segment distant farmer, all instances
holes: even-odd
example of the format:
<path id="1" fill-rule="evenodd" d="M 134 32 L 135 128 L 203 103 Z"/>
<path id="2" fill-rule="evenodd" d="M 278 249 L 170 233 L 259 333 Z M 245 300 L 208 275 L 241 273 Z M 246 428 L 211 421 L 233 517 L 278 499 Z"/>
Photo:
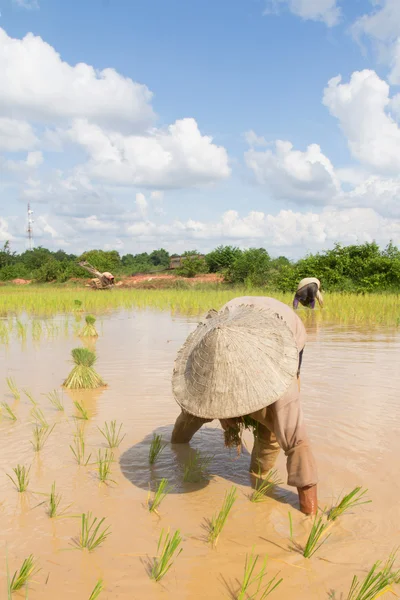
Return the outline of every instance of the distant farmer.
<path id="1" fill-rule="evenodd" d="M 287 458 L 288 485 L 298 488 L 300 510 L 306 514 L 315 514 L 317 507 L 317 470 L 307 435 L 299 398 L 300 385 L 299 378 L 306 333 L 303 323 L 288 305 L 267 297 L 241 297 L 228 302 L 219 312 L 211 311 L 188 338 L 177 356 L 172 381 L 174 396 L 182 410 L 175 424 L 171 440 L 173 444 L 188 443 L 204 423 L 219 419 L 224 431 L 226 445 L 240 447 L 243 428 L 252 428 L 255 437 L 249 472 L 262 478 L 273 468 L 282 447 Z"/>
<path id="2" fill-rule="evenodd" d="M 113 275 L 109 272 L 105 272 L 101 273 L 86 261 L 80 261 L 79 265 L 93 275 L 95 275 L 95 278 L 91 280 L 91 287 L 98 289 L 111 289 L 115 283 L 115 279 Z"/>
<path id="3" fill-rule="evenodd" d="M 316 278 L 306 278 L 301 280 L 298 286 L 293 302 L 293 308 L 297 310 L 299 303 L 306 307 L 313 309 L 315 308 L 315 301 L 318 300 L 319 305 L 323 308 L 323 298 L 322 294 L 320 290 L 321 286 L 320 281 Z"/>

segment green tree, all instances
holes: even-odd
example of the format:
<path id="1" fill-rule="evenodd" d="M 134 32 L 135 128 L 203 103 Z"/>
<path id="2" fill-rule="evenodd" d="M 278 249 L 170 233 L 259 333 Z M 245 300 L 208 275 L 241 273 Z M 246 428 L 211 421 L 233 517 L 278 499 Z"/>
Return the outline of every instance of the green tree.
<path id="1" fill-rule="evenodd" d="M 248 287 L 262 287 L 268 284 L 269 278 L 271 260 L 269 255 L 264 248 L 254 249 L 255 248 L 246 250 L 238 256 L 226 275 L 226 279 L 232 283 L 237 284 L 244 284 Z"/>
<path id="2" fill-rule="evenodd" d="M 87 261 L 94 267 L 101 272 L 110 272 L 114 274 L 120 270 L 121 264 L 121 259 L 119 253 L 116 251 L 91 250 L 82 254 L 79 258 L 80 261 Z"/>
<path id="3" fill-rule="evenodd" d="M 205 259 L 209 269 L 209 271 L 213 273 L 218 272 L 223 272 L 229 270 L 233 265 L 236 259 L 242 255 L 242 251 L 238 247 L 220 245 L 213 251 L 206 255 Z"/>
<path id="4" fill-rule="evenodd" d="M 197 254 L 188 254 L 183 262 L 181 267 L 177 270 L 177 274 L 181 276 L 190 278 L 194 277 L 199 274 L 208 272 L 208 268 L 204 258 L 203 258 Z"/>

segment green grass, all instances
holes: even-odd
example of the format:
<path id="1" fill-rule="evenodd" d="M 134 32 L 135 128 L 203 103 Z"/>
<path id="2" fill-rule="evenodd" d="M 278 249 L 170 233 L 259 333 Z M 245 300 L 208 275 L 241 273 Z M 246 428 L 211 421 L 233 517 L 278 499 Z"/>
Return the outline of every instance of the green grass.
<path id="1" fill-rule="evenodd" d="M 122 425 L 121 423 L 117 431 L 117 423 L 114 419 L 109 425 L 106 421 L 103 429 L 98 428 L 100 432 L 106 440 L 108 444 L 109 448 L 113 449 L 114 448 L 118 448 L 126 435 L 120 436 Z"/>
<path id="2" fill-rule="evenodd" d="M 235 501 L 236 501 L 237 488 L 233 485 L 229 492 L 226 492 L 223 504 L 219 512 L 214 515 L 211 520 L 209 524 L 209 529 L 208 540 L 214 548 L 216 546 L 220 535 Z"/>
<path id="3" fill-rule="evenodd" d="M 393 584 L 398 584 L 400 581 L 400 570 L 394 568 L 394 564 L 396 557 L 395 551 L 389 557 L 381 569 L 381 561 L 377 561 L 371 568 L 363 581 L 360 581 L 357 576 L 353 577 L 352 583 L 348 594 L 346 600 L 373 600 L 383 595 L 387 592 L 391 592 Z"/>
<path id="4" fill-rule="evenodd" d="M 265 500 L 269 492 L 274 489 L 274 487 L 281 484 L 282 482 L 279 477 L 277 470 L 270 470 L 267 475 L 263 478 L 259 477 L 256 482 L 256 486 L 254 491 L 250 498 L 251 502 L 256 503 L 261 502 Z"/>
<path id="5" fill-rule="evenodd" d="M 31 411 L 31 416 L 33 420 L 43 428 L 48 428 L 49 424 L 43 412 L 40 407 L 36 405 Z"/>
<path id="6" fill-rule="evenodd" d="M 22 589 L 23 587 L 27 585 L 32 578 L 39 570 L 37 566 L 33 555 L 32 554 L 24 560 L 19 570 L 15 571 L 12 577 L 8 582 L 8 587 L 9 597 L 11 597 L 11 594 Z"/>
<path id="7" fill-rule="evenodd" d="M 95 389 L 106 385 L 104 382 L 94 369 L 93 367 L 97 359 L 95 353 L 86 348 L 76 348 L 72 350 L 72 358 L 75 365 L 71 372 L 63 384 L 65 388 L 74 389 Z"/>
<path id="8" fill-rule="evenodd" d="M 69 446 L 73 454 L 78 465 L 87 466 L 91 457 L 91 453 L 87 458 L 86 455 L 86 448 L 83 429 L 81 427 L 77 427 L 77 431 L 74 433 L 73 444 Z"/>
<path id="9" fill-rule="evenodd" d="M 186 482 L 196 483 L 208 479 L 209 475 L 208 472 L 208 468 L 212 460 L 213 460 L 213 456 L 207 455 L 203 455 L 197 450 L 191 454 L 188 459 L 184 466 L 183 475 L 183 481 Z"/>
<path id="10" fill-rule="evenodd" d="M 158 487 L 154 495 L 152 500 L 150 500 L 150 493 L 148 499 L 148 503 L 149 511 L 158 514 L 158 509 L 161 503 L 169 492 L 173 489 L 169 486 L 168 479 L 163 478 L 159 483 Z"/>
<path id="11" fill-rule="evenodd" d="M 25 492 L 29 484 L 29 479 L 30 467 L 28 468 L 24 466 L 18 464 L 13 470 L 15 477 L 11 475 L 7 474 L 7 475 L 12 482 L 16 488 L 19 493 Z"/>
<path id="12" fill-rule="evenodd" d="M 98 457 L 97 461 L 98 473 L 100 482 L 105 483 L 111 482 L 116 483 L 115 481 L 111 479 L 110 474 L 111 476 L 111 465 L 114 461 L 114 455 L 108 448 L 104 452 L 101 450 L 98 451 Z"/>
<path id="13" fill-rule="evenodd" d="M 150 574 L 150 577 L 157 582 L 161 580 L 167 573 L 171 567 L 175 559 L 179 556 L 182 551 L 180 547 L 182 540 L 179 530 L 178 530 L 171 536 L 170 532 L 165 532 L 162 529 L 159 539 L 157 549 L 157 557 L 154 559 Z"/>
<path id="14" fill-rule="evenodd" d="M 162 441 L 162 436 L 154 433 L 151 443 L 149 451 L 149 462 L 152 466 L 154 464 L 166 446 L 167 444 Z"/>
<path id="15" fill-rule="evenodd" d="M 16 384 L 14 379 L 11 377 L 7 377 L 6 380 L 7 385 L 9 389 L 15 400 L 20 400 L 20 392 Z"/>
<path id="16" fill-rule="evenodd" d="M 30 441 L 35 452 L 38 452 L 42 450 L 48 438 L 54 429 L 55 425 L 50 428 L 41 426 L 35 423 L 33 431 L 33 440 Z"/>
<path id="17" fill-rule="evenodd" d="M 256 575 L 255 570 L 259 557 L 254 555 L 252 550 L 251 554 L 246 556 L 243 579 L 240 590 L 237 596 L 237 600 L 264 600 L 268 596 L 282 583 L 283 579 L 277 579 L 277 575 L 268 581 L 266 580 L 267 574 L 266 570 L 267 562 L 267 557 L 265 557 L 260 570 Z"/>
<path id="18" fill-rule="evenodd" d="M 99 596 L 100 594 L 103 590 L 103 582 L 100 578 L 100 580 L 98 580 L 88 600 L 96 600 Z"/>
<path id="19" fill-rule="evenodd" d="M 61 393 L 56 389 L 51 392 L 47 394 L 47 397 L 50 401 L 54 408 L 58 411 L 65 411 L 64 406 L 62 398 L 62 393 Z"/>
<path id="20" fill-rule="evenodd" d="M 110 534 L 110 527 L 102 527 L 106 517 L 99 519 L 97 517 L 93 517 L 91 512 L 81 514 L 81 528 L 79 537 L 76 541 L 77 548 L 86 549 L 90 552 L 94 550 L 104 543 Z"/>
<path id="21" fill-rule="evenodd" d="M 1 406 L 4 408 L 6 416 L 11 420 L 14 421 L 18 420 L 17 419 L 17 417 L 14 412 L 10 406 L 7 402 L 1 402 Z"/>
<path id="22" fill-rule="evenodd" d="M 350 510 L 351 510 L 358 506 L 366 504 L 371 503 L 371 500 L 364 499 L 366 494 L 367 494 L 368 490 L 360 487 L 356 487 L 348 494 L 343 497 L 338 504 L 329 511 L 328 516 L 328 520 L 333 521 L 335 520 Z"/>
<path id="23" fill-rule="evenodd" d="M 74 404 L 76 408 L 78 413 L 78 417 L 77 418 L 84 420 L 89 420 L 90 416 L 88 411 L 87 410 L 83 405 L 84 404 L 77 402 L 79 401 L 74 401 Z"/>

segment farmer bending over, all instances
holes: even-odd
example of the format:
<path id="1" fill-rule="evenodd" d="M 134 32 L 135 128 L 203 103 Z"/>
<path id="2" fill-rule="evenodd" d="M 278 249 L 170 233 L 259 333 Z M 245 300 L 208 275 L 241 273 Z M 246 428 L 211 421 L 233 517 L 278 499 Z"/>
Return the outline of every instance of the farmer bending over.
<path id="1" fill-rule="evenodd" d="M 274 467 L 281 447 L 287 456 L 288 485 L 298 488 L 300 510 L 306 514 L 315 514 L 317 507 L 317 470 L 306 432 L 299 396 L 299 375 L 306 334 L 303 323 L 288 306 L 272 298 L 262 297 L 242 297 L 230 301 L 219 311 L 210 311 L 206 318 L 188 338 L 177 357 L 173 377 L 173 393 L 182 410 L 175 424 L 171 440 L 173 444 L 188 443 L 204 423 L 219 419 L 224 430 L 226 445 L 240 445 L 243 428 L 251 426 L 255 437 L 251 459 L 250 472 L 257 476 L 264 476 Z"/>
<path id="2" fill-rule="evenodd" d="M 321 285 L 319 280 L 316 278 L 306 278 L 301 280 L 298 286 L 293 302 L 293 308 L 297 310 L 299 303 L 306 307 L 313 309 L 315 308 L 315 302 L 317 299 L 321 309 L 323 306 L 323 298 L 322 294 L 320 290 Z"/>

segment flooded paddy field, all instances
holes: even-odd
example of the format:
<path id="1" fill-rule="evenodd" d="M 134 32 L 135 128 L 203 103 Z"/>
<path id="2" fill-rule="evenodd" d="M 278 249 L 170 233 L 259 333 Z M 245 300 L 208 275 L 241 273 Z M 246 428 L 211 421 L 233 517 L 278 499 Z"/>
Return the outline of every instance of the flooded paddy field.
<path id="1" fill-rule="evenodd" d="M 198 316 L 179 314 L 178 310 L 137 307 L 104 307 L 96 323 L 100 336 L 93 344 L 98 358 L 96 369 L 109 386 L 86 392 L 67 390 L 63 392 L 64 411 L 57 411 L 45 395 L 60 387 L 71 369 L 71 349 L 83 345 L 77 334 L 84 318 L 74 314 L 35 316 L 26 305 L 24 314 L 2 317 L 3 324 L 11 333 L 0 345 L 0 398 L 9 404 L 17 419 L 13 422 L 2 409 L 0 424 L 0 598 L 6 598 L 6 547 L 11 574 L 33 553 L 41 569 L 28 588 L 29 600 L 88 600 L 97 580 L 105 581 L 99 600 L 235 598 L 240 587 L 246 556 L 252 551 L 268 559 L 268 574 L 284 580 L 270 596 L 277 600 L 346 599 L 354 574 L 362 579 L 375 561 L 384 560 L 399 543 L 400 503 L 400 441 L 397 424 L 400 418 L 398 358 L 400 354 L 400 331 L 393 325 L 335 324 L 317 313 L 306 316 L 308 335 L 301 374 L 302 402 L 319 469 L 319 507 L 329 509 L 342 494 L 363 485 L 371 502 L 344 516 L 331 526 L 329 539 L 310 560 L 291 548 L 288 513 L 292 515 L 294 539 L 303 545 L 312 525 L 298 510 L 296 491 L 282 483 L 266 501 L 256 505 L 248 500 L 252 490 L 248 471 L 252 440 L 246 435 L 246 447 L 240 456 L 224 447 L 222 432 L 216 421 L 198 431 L 190 446 L 172 447 L 168 441 L 179 409 L 172 396 L 170 381 L 175 353 L 198 322 Z M 182 532 L 182 551 L 163 580 L 157 584 L 148 577 L 148 564 L 156 554 L 161 529 Z M 99 450 L 107 447 L 100 430 L 113 420 L 122 425 L 123 441 L 114 453 L 109 484 L 100 483 L 96 462 Z M 89 511 L 110 527 L 108 539 L 91 553 L 75 548 L 80 529 L 80 515 Z M 215 549 L 207 541 L 206 521 L 219 509 L 232 484 L 238 488 L 237 498 Z M 182 473 L 189 454 L 196 450 L 213 457 L 209 467 L 210 480 L 199 483 L 184 483 Z M 32 402 L 23 390 L 28 391 L 53 429 L 41 452 L 35 453 L 32 446 Z M 84 432 L 88 465 L 78 466 L 71 449 L 78 415 L 73 402 L 80 402 L 89 413 L 89 420 L 78 420 Z M 150 513 L 147 506 L 149 490 L 153 491 L 163 477 L 174 487 L 161 504 L 158 515 Z M 7 476 L 19 464 L 31 468 L 28 490 L 19 494 Z M 53 481 L 62 497 L 60 508 L 67 511 L 59 519 L 48 518 L 47 503 Z M 160 434 L 167 445 L 153 466 L 149 465 L 148 455 L 153 433 Z M 32 332 L 40 321 L 43 335 L 18 334 L 17 318 Z M 5 380 L 12 377 L 22 396 L 15 401 Z M 280 456 L 277 469 L 285 481 L 285 456 Z M 14 594 L 12 598 L 26 598 L 23 590 Z M 97 296 L 100 302 L 108 302 L 106 294 Z"/>

